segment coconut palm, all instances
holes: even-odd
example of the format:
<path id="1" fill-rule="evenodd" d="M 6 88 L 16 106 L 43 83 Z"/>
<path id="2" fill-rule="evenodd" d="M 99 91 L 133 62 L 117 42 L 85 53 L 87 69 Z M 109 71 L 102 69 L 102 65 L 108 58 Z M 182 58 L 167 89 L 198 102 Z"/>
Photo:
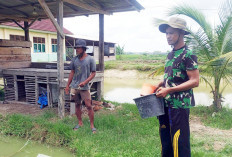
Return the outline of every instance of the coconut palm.
<path id="1" fill-rule="evenodd" d="M 222 94 L 226 86 L 231 83 L 232 73 L 232 1 L 230 0 L 224 3 L 221 8 L 219 14 L 220 24 L 214 28 L 207 22 L 206 18 L 203 13 L 199 10 L 191 6 L 185 5 L 177 6 L 173 8 L 169 11 L 169 15 L 181 15 L 186 16 L 190 18 L 196 22 L 199 26 L 199 28 L 196 32 L 189 30 L 191 33 L 186 39 L 186 41 L 191 48 L 197 53 L 199 65 L 199 68 L 201 76 L 201 80 L 205 81 L 210 87 L 212 91 L 213 95 L 213 105 L 216 111 L 222 108 L 222 98 L 223 100 Z M 156 22 L 163 22 L 160 20 L 156 20 Z"/>

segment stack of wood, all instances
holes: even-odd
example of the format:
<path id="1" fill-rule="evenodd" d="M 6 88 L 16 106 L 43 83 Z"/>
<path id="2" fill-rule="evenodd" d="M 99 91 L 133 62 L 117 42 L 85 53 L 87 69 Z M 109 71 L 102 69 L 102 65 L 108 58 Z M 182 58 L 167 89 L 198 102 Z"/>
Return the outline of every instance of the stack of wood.
<path id="1" fill-rule="evenodd" d="M 31 42 L 29 41 L 16 41 L 0 39 L 0 69 L 17 68 L 30 67 L 31 61 Z"/>

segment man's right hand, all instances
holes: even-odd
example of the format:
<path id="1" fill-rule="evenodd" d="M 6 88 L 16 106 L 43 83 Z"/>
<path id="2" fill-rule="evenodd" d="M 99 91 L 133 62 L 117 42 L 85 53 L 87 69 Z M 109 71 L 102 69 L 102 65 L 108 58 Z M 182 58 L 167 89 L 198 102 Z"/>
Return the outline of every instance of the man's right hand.
<path id="1" fill-rule="evenodd" d="M 68 85 L 65 89 L 65 92 L 68 96 L 69 92 L 70 89 Z"/>

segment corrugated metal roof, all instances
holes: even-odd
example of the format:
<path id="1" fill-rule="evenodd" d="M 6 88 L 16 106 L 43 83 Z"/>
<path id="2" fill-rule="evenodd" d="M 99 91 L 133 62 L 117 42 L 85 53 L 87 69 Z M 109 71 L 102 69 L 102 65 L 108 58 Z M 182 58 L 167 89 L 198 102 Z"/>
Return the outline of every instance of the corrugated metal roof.
<path id="1" fill-rule="evenodd" d="M 134 11 L 139 11 L 143 9 L 145 9 L 135 0 L 63 0 L 64 2 L 64 17 L 69 17 L 85 15 L 98 14 L 111 14 L 115 12 Z M 2 22 L 11 21 L 11 19 L 13 19 L 19 21 L 29 21 L 35 19 L 47 19 L 47 15 L 45 13 L 38 0 L 0 0 L 0 23 Z M 45 0 L 46 3 L 54 16 L 56 17 L 57 11 L 57 1 L 55 0 Z"/>
<path id="2" fill-rule="evenodd" d="M 51 19 L 46 19 L 39 21 L 35 21 L 30 27 L 30 29 L 43 31 L 56 32 L 57 32 L 56 28 L 54 26 L 50 20 Z M 12 22 L 8 22 L 6 23 L 1 23 L 1 25 L 16 27 L 19 27 L 16 23 Z M 64 34 L 72 35 L 74 34 L 65 28 L 63 28 Z M 20 25 L 24 27 L 24 22 L 19 22 Z"/>

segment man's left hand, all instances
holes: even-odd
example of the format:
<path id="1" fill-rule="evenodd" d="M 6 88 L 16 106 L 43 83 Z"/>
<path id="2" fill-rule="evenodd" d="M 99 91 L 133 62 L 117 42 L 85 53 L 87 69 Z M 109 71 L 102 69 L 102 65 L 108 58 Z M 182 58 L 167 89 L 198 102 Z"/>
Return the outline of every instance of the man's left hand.
<path id="1" fill-rule="evenodd" d="M 166 97 L 170 92 L 170 88 L 165 88 L 161 87 L 157 89 L 156 94 L 157 97 Z"/>

